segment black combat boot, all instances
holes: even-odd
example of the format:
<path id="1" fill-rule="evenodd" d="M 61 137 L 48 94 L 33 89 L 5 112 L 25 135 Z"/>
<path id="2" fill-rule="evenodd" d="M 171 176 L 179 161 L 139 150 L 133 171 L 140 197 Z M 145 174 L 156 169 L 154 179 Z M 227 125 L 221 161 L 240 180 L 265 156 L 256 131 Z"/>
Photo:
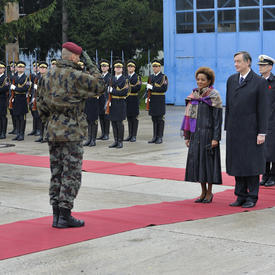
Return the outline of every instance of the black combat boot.
<path id="1" fill-rule="evenodd" d="M 124 130 L 124 126 L 122 121 L 117 123 L 118 127 L 118 143 L 116 147 L 118 149 L 123 148 L 123 144 Z"/>
<path id="2" fill-rule="evenodd" d="M 133 123 L 132 138 L 131 136 L 130 142 L 135 142 L 136 140 L 137 133 L 138 129 L 138 126 L 139 122 L 137 118 L 134 118 Z"/>
<path id="3" fill-rule="evenodd" d="M 17 141 L 22 141 L 24 140 L 24 136 L 26 121 L 24 119 L 20 119 L 19 135 L 17 139 Z"/>
<path id="4" fill-rule="evenodd" d="M 104 120 L 104 135 L 102 139 L 103 140 L 109 140 L 110 124 L 110 120 L 105 117 Z"/>
<path id="5" fill-rule="evenodd" d="M 132 137 L 133 128 L 133 124 L 132 117 L 128 117 L 127 120 L 128 118 L 128 136 L 125 140 L 124 138 L 124 141 L 130 141 Z"/>
<path id="6" fill-rule="evenodd" d="M 7 117 L 3 117 L 2 120 L 2 129 L 0 139 L 6 139 L 7 125 L 7 121 L 8 123 Z"/>
<path id="7" fill-rule="evenodd" d="M 91 130 L 92 132 L 91 128 L 92 130 L 92 126 L 89 122 L 88 124 L 88 137 L 87 141 L 82 145 L 84 146 L 88 146 L 90 144 L 91 140 Z"/>
<path id="8" fill-rule="evenodd" d="M 16 127 L 16 129 L 15 127 L 16 131 L 15 129 L 16 137 L 15 137 L 11 140 L 18 140 L 20 133 L 20 124 L 21 126 L 20 120 L 19 118 L 15 119 Z"/>
<path id="9" fill-rule="evenodd" d="M 89 146 L 90 147 L 96 146 L 96 138 L 98 130 L 98 122 L 96 121 L 94 121 L 92 125 L 91 132 L 91 140 Z"/>
<path id="10" fill-rule="evenodd" d="M 55 204 L 56 205 L 52 205 L 53 213 L 53 220 L 52 227 L 56 227 L 55 228 L 57 227 L 59 218 L 60 212 L 59 206 Z"/>
<path id="11" fill-rule="evenodd" d="M 42 126 L 42 122 L 40 118 L 35 118 L 36 127 L 35 130 L 34 136 L 41 136 Z"/>
<path id="12" fill-rule="evenodd" d="M 77 227 L 81 227 L 85 224 L 83 220 L 79 220 L 71 216 L 71 210 L 66 208 L 61 208 L 60 206 L 60 213 L 57 225 L 56 227 L 59 228 L 64 228 Z"/>
<path id="13" fill-rule="evenodd" d="M 163 120 L 159 120 L 157 126 L 157 138 L 155 142 L 155 144 L 159 144 L 163 143 L 163 139 L 164 125 L 164 120 L 162 119 Z"/>
<path id="14" fill-rule="evenodd" d="M 100 119 L 101 132 L 101 136 L 96 139 L 101 140 L 104 138 L 105 134 L 105 126 L 104 115 L 102 116 L 100 115 L 99 121 Z"/>
<path id="15" fill-rule="evenodd" d="M 117 147 L 118 143 L 118 129 L 116 124 L 115 122 L 113 123 L 112 124 L 114 138 L 114 142 L 113 144 L 109 146 L 109 148 L 113 148 Z"/>
<path id="16" fill-rule="evenodd" d="M 150 143 L 155 143 L 157 138 L 157 121 L 154 120 L 153 123 L 153 138 L 149 141 L 147 142 Z"/>
<path id="17" fill-rule="evenodd" d="M 0 139 L 3 139 L 2 135 L 3 125 L 3 121 L 1 116 L 0 119 Z"/>
<path id="18" fill-rule="evenodd" d="M 13 114 L 12 116 L 11 114 L 12 119 L 13 129 L 12 131 L 8 132 L 8 134 L 16 134 L 17 136 L 16 125 L 16 119 Z"/>
<path id="19" fill-rule="evenodd" d="M 27 136 L 30 136 L 35 135 L 36 131 L 36 127 L 37 129 L 36 124 L 36 119 L 33 115 L 33 128 L 31 132 L 27 134 L 29 135 Z"/>

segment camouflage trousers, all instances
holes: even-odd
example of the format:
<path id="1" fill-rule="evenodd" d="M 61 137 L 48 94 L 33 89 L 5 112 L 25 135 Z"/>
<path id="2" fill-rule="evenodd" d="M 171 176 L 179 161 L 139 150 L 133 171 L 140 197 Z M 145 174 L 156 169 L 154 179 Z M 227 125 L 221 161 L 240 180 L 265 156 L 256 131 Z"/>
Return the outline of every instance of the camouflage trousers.
<path id="1" fill-rule="evenodd" d="M 82 142 L 48 142 L 49 147 L 51 176 L 49 192 L 50 200 L 50 205 L 59 205 L 59 207 L 71 209 L 73 208 L 74 199 L 75 199 L 78 193 L 81 183 L 82 160 L 83 158 L 83 147 Z"/>

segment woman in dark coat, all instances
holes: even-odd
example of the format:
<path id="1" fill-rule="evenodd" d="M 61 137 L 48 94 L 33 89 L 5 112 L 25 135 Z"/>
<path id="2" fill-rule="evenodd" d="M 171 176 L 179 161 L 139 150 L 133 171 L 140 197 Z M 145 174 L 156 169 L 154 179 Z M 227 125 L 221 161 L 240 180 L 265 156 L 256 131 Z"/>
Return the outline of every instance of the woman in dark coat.
<path id="1" fill-rule="evenodd" d="M 187 160 L 185 180 L 192 182 L 200 182 L 202 190 L 200 197 L 194 202 L 199 203 L 211 203 L 213 198 L 212 188 L 212 184 L 222 184 L 220 152 L 219 142 L 221 138 L 222 114 L 222 102 L 219 93 L 212 86 L 214 82 L 215 78 L 214 72 L 209 67 L 200 67 L 195 74 L 198 88 L 194 89 L 191 94 L 187 97 L 186 102 L 187 104 L 184 118 L 181 129 L 181 135 L 185 137 L 186 146 L 189 147 Z"/>

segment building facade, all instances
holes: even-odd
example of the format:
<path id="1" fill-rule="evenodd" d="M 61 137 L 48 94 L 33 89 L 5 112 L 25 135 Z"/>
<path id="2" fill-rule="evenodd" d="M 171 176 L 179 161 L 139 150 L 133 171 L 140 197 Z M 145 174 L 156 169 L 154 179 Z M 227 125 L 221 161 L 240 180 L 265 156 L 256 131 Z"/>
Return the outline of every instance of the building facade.
<path id="1" fill-rule="evenodd" d="M 163 0 L 164 10 L 164 61 L 165 65 L 164 69 L 169 79 L 169 89 L 167 93 L 166 102 L 169 104 L 184 105 L 186 96 L 190 94 L 193 88 L 196 87 L 194 72 L 201 66 L 206 66 L 210 67 L 215 71 L 216 79 L 214 86 L 221 94 L 224 105 L 225 103 L 226 81 L 229 75 L 235 72 L 233 58 L 234 53 L 243 50 L 248 51 L 252 57 L 252 69 L 258 73 L 257 59 L 260 54 L 267 54 L 275 59 L 275 0 Z"/>

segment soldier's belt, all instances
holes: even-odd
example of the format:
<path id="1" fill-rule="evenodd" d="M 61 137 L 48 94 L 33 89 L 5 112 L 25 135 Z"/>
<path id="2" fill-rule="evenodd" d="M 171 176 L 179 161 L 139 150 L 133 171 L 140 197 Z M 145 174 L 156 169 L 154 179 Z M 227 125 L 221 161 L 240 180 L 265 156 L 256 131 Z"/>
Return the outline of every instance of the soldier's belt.
<path id="1" fill-rule="evenodd" d="M 112 99 L 126 99 L 126 96 L 113 96 L 112 94 Z"/>
<path id="2" fill-rule="evenodd" d="M 165 93 L 162 93 L 152 92 L 151 95 L 165 95 Z"/>
<path id="3" fill-rule="evenodd" d="M 26 95 L 26 92 L 15 92 L 15 94 L 20 95 Z"/>
<path id="4" fill-rule="evenodd" d="M 137 96 L 139 94 L 135 93 L 129 93 L 129 96 Z"/>

